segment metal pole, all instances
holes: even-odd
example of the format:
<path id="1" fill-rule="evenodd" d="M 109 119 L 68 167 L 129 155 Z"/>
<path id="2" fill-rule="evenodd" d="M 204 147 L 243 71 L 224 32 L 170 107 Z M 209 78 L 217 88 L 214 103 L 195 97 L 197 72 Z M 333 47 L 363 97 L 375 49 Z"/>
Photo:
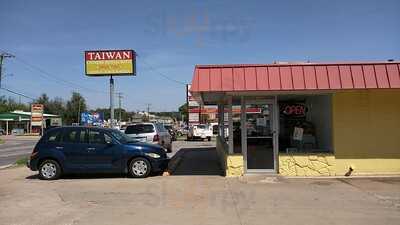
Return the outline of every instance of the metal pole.
<path id="1" fill-rule="evenodd" d="M 187 84 L 186 87 L 186 113 L 183 115 L 186 116 L 185 120 L 186 122 L 186 126 L 189 126 L 189 99 L 188 95 L 189 91 L 189 84 Z"/>
<path id="2" fill-rule="evenodd" d="M 0 90 L 2 86 L 1 87 L 2 75 L 2 69 L 3 57 L 5 56 L 1 55 L 0 56 Z"/>
<path id="3" fill-rule="evenodd" d="M 110 76 L 110 121 L 111 119 L 110 126 L 112 128 L 114 128 L 114 80 L 112 76 Z"/>
<path id="4" fill-rule="evenodd" d="M 2 70 L 2 66 L 4 58 L 12 58 L 15 56 L 4 52 L 2 53 L 0 53 L 0 90 L 2 86 L 2 76 L 3 78 Z"/>
<path id="5" fill-rule="evenodd" d="M 77 119 L 78 117 L 77 122 L 80 126 L 80 112 L 81 104 L 81 100 L 79 97 L 78 104 L 78 112 Z"/>
<path id="6" fill-rule="evenodd" d="M 121 123 L 122 117 L 122 112 L 121 103 L 122 93 L 119 93 L 118 98 L 119 96 L 119 123 Z"/>

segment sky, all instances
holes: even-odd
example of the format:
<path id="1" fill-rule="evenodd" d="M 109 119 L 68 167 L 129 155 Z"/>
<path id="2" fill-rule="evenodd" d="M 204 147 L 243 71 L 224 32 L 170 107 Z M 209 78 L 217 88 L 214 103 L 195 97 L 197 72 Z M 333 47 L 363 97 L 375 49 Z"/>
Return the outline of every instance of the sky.
<path id="1" fill-rule="evenodd" d="M 149 103 L 151 111 L 174 111 L 185 102 L 185 83 L 191 83 L 195 64 L 271 63 L 275 61 L 306 61 L 385 60 L 391 59 L 400 60 L 400 1 L 396 0 L 357 1 L 345 0 L 331 1 L 327 0 L 259 1 L 227 1 L 223 0 L 201 1 L 131 1 L 95 1 L 91 0 L 45 1 L 0 0 L 0 52 L 9 52 L 17 57 L 4 60 L 2 86 L 35 98 L 46 92 L 50 97 L 61 97 L 66 100 L 70 98 L 72 91 L 78 91 L 85 97 L 90 108 L 109 107 L 109 81 L 107 77 L 86 77 L 84 70 L 84 51 L 98 49 L 134 49 L 137 54 L 137 76 L 115 77 L 116 92 L 123 92 L 122 106 L 129 110 L 145 110 Z M 0 95 L 12 96 L 19 100 L 16 95 L 0 90 Z M 22 98 L 25 103 L 31 100 Z"/>

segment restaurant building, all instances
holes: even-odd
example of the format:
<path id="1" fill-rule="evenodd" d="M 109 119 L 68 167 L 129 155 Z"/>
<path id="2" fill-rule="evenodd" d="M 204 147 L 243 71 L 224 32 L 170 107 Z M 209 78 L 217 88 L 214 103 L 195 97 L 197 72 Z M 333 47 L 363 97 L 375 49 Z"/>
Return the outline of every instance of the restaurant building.
<path id="1" fill-rule="evenodd" d="M 400 174 L 400 61 L 384 61 L 380 62 L 307 63 L 293 63 L 218 65 L 196 65 L 190 91 L 195 99 L 205 105 L 218 105 L 218 125 L 217 150 L 221 164 L 227 176 L 240 176 L 247 173 L 276 173 L 286 176 L 328 176 L 386 174 Z"/>

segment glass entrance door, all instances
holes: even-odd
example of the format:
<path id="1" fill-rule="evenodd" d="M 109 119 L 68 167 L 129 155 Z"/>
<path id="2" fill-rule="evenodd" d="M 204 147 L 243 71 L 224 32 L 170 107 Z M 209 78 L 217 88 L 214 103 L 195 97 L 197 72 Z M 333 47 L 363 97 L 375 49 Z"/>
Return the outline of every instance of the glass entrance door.
<path id="1" fill-rule="evenodd" d="M 275 171 L 275 147 L 274 149 L 276 134 L 274 124 L 274 103 L 265 101 L 263 102 L 258 101 L 256 102 L 246 101 L 245 106 L 246 111 L 245 115 L 246 135 L 247 133 L 246 142 L 246 157 L 247 171 Z"/>

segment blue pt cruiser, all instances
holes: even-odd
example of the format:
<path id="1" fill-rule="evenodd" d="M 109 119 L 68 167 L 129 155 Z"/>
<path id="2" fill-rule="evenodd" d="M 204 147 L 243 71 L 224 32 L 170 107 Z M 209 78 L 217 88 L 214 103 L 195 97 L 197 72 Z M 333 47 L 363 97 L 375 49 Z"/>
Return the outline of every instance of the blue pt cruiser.
<path id="1" fill-rule="evenodd" d="M 118 130 L 92 127 L 61 127 L 49 129 L 36 145 L 30 157 L 30 160 L 27 165 L 32 171 L 39 171 L 39 178 L 46 180 L 53 180 L 59 178 L 62 174 L 73 173 L 127 173 L 134 177 L 142 178 L 148 176 L 152 172 L 162 172 L 167 168 L 169 160 L 165 149 L 160 146 L 138 142 L 133 140 Z"/>

